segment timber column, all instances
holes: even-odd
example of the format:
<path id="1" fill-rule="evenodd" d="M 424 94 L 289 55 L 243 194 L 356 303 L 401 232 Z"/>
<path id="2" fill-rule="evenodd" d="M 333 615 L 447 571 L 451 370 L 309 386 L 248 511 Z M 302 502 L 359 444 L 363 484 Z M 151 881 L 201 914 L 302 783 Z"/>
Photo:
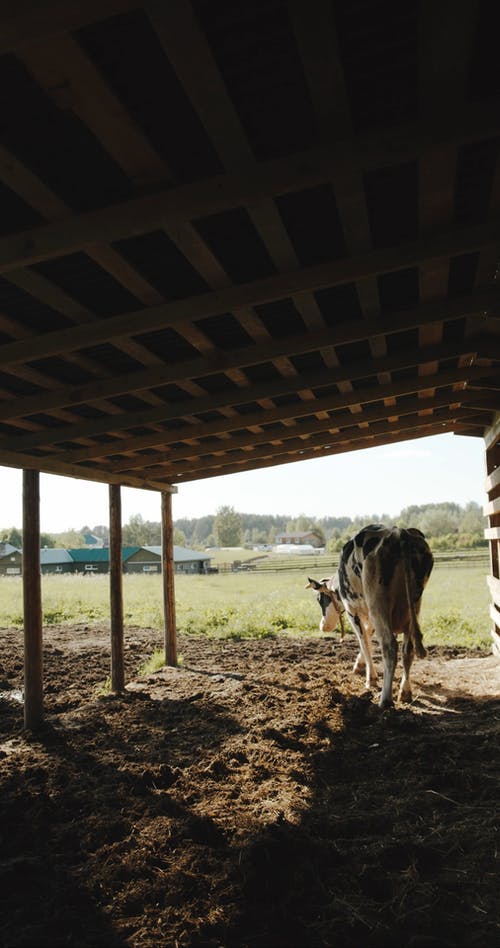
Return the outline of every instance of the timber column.
<path id="1" fill-rule="evenodd" d="M 493 425 L 485 434 L 486 462 L 486 486 L 488 501 L 484 511 L 488 519 L 488 526 L 484 533 L 489 542 L 490 558 L 490 574 L 487 579 L 491 594 L 490 617 L 492 621 L 491 634 L 493 642 L 492 650 L 500 659 L 500 414 L 498 414 Z"/>
<path id="2" fill-rule="evenodd" d="M 34 470 L 23 470 L 23 547 L 22 558 L 24 621 L 24 728 L 35 730 L 43 721 L 43 667 L 42 644 L 42 617 L 40 548 L 39 472 Z"/>
<path id="3" fill-rule="evenodd" d="M 177 666 L 177 639 L 175 605 L 174 572 L 173 537 L 172 498 L 171 492 L 162 491 L 161 496 L 162 554 L 162 572 L 165 630 L 165 660 L 167 665 Z"/>
<path id="4" fill-rule="evenodd" d="M 121 494 L 119 485 L 109 484 L 109 536 L 110 594 L 111 636 L 111 686 L 113 691 L 123 691 L 125 682 L 124 667 L 123 605 L 122 556 Z"/>

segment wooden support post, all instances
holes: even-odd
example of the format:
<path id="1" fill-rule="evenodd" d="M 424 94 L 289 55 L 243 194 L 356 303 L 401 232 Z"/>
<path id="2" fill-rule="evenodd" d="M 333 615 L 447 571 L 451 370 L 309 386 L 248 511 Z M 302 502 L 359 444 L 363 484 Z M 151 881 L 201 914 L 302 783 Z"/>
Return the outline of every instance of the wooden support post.
<path id="1" fill-rule="evenodd" d="M 42 616 L 40 558 L 39 471 L 25 470 L 23 474 L 23 551 L 22 558 L 24 617 L 24 724 L 27 729 L 35 730 L 43 722 L 43 667 L 42 644 Z"/>
<path id="2" fill-rule="evenodd" d="M 110 545 L 109 552 L 110 574 L 111 639 L 111 686 L 113 691 L 122 691 L 125 685 L 124 664 L 123 607 L 122 558 L 121 494 L 119 485 L 109 484 L 109 517 Z"/>
<path id="3" fill-rule="evenodd" d="M 485 435 L 486 478 L 487 502 L 484 511 L 488 520 L 488 526 L 484 533 L 489 542 L 490 562 L 490 574 L 487 579 L 491 595 L 490 616 L 492 620 L 491 632 L 493 653 L 500 659 L 500 414 L 498 414 L 493 425 Z"/>
<path id="4" fill-rule="evenodd" d="M 162 502 L 161 509 L 162 539 L 162 568 L 165 635 L 165 655 L 166 665 L 177 666 L 177 641 L 175 607 L 174 572 L 172 504 L 171 493 L 166 491 L 161 493 Z"/>

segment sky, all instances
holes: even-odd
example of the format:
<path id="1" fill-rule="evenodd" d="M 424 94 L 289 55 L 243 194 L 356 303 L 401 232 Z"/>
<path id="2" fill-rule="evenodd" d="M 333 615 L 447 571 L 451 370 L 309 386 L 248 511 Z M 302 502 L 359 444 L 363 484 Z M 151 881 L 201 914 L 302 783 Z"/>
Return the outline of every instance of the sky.
<path id="1" fill-rule="evenodd" d="M 436 436 L 322 458 L 203 480 L 179 486 L 172 503 L 174 520 L 215 514 L 219 507 L 229 505 L 238 512 L 283 515 L 294 518 L 302 514 L 315 518 L 330 516 L 396 515 L 406 506 L 451 501 L 463 506 L 473 500 L 482 506 L 486 501 L 484 447 L 482 439 L 444 434 Z M 43 474 L 40 479 L 40 502 L 41 531 L 51 533 L 108 523 L 108 490 L 106 485 Z M 22 472 L 0 466 L 0 529 L 22 526 Z M 132 515 L 140 514 L 143 519 L 158 522 L 161 516 L 159 495 L 152 491 L 122 488 L 122 521 L 126 524 Z"/>

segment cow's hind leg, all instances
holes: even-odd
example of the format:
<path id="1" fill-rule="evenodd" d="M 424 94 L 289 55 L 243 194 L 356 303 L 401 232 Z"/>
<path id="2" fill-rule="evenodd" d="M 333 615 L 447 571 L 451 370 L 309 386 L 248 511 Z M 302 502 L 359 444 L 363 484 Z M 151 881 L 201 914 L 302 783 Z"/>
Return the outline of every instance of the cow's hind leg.
<path id="1" fill-rule="evenodd" d="M 381 646 L 383 661 L 383 684 L 379 702 L 379 706 L 383 709 L 393 706 L 393 700 L 392 695 L 394 675 L 397 661 L 398 645 L 397 641 L 388 623 L 383 620 L 375 621 L 375 630 Z"/>
<path id="2" fill-rule="evenodd" d="M 414 648 L 408 631 L 405 630 L 403 642 L 403 650 L 402 654 L 403 672 L 401 683 L 398 696 L 400 701 L 407 703 L 412 700 L 412 694 L 410 680 L 410 671 L 414 656 Z"/>
<path id="3" fill-rule="evenodd" d="M 353 672 L 357 674 L 365 674 L 366 664 L 365 660 L 361 651 L 361 649 L 358 653 L 353 666 Z"/>
<path id="4" fill-rule="evenodd" d="M 366 629 L 360 618 L 356 615 L 352 616 L 348 613 L 349 620 L 358 639 L 360 650 L 354 664 L 353 671 L 362 673 L 365 672 L 365 684 L 368 691 L 377 680 L 377 673 L 373 661 L 371 649 L 371 635 Z"/>

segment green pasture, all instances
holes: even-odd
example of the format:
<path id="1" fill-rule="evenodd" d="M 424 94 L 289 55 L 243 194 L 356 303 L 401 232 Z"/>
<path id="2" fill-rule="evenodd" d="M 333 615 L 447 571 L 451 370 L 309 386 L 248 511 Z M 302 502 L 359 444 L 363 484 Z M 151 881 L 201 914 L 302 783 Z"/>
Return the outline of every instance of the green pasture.
<path id="1" fill-rule="evenodd" d="M 204 576 L 177 575 L 175 583 L 178 632 L 186 634 L 205 634 L 231 638 L 264 637 L 282 632 L 318 634 L 319 610 L 313 591 L 306 588 L 308 569 L 294 571 L 233 573 Z M 487 565 L 464 560 L 454 564 L 437 564 L 424 594 L 421 620 L 426 643 L 474 648 L 490 646 L 489 592 L 486 581 Z M 107 576 L 42 576 L 44 625 L 67 622 L 109 623 L 109 580 Z M 161 576 L 125 575 L 123 579 L 124 612 L 126 624 L 162 629 L 163 623 Z M 0 628 L 12 625 L 22 626 L 22 586 L 20 578 L 0 577 Z"/>

